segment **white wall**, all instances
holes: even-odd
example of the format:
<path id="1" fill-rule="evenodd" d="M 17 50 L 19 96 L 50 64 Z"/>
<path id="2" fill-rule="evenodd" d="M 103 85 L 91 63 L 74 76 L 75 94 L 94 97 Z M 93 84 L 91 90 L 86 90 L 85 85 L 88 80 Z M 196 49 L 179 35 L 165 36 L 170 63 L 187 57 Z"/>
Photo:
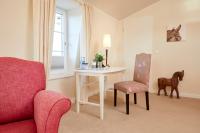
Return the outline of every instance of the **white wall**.
<path id="1" fill-rule="evenodd" d="M 124 63 L 126 64 L 127 68 L 127 80 L 132 80 L 133 78 L 133 73 L 135 62 L 135 55 L 142 52 L 147 53 L 152 53 L 152 49 L 153 39 L 152 40 L 153 34 L 153 17 L 149 16 L 145 16 L 147 17 L 135 18 L 131 18 L 124 21 L 124 37 L 123 35 L 124 43 L 123 41 L 124 47 Z"/>
<path id="2" fill-rule="evenodd" d="M 97 52 L 102 52 L 105 56 L 105 50 L 103 47 L 103 35 L 106 34 L 111 34 L 111 41 L 112 39 L 111 48 L 109 49 L 109 53 L 108 62 L 111 66 L 117 66 L 121 64 L 122 64 L 123 55 L 122 52 L 120 54 L 120 50 L 121 52 L 123 48 L 122 41 L 122 23 L 116 19 L 112 17 L 100 10 L 96 8 L 94 8 L 94 10 L 93 19 L 94 19 L 92 27 L 92 47 L 90 48 L 92 59 L 94 59 L 94 57 Z"/>
<path id="3" fill-rule="evenodd" d="M 162 76 L 167 77 L 171 77 L 174 71 L 185 70 L 185 75 L 184 79 L 180 84 L 180 93 L 185 96 L 200 97 L 199 81 L 200 77 L 200 62 L 198 58 L 199 54 L 200 45 L 200 40 L 198 36 L 200 33 L 200 0 L 162 0 L 157 3 L 142 10 L 128 17 L 123 20 L 124 24 L 124 47 L 126 48 L 125 53 L 125 59 L 129 59 L 130 57 L 134 57 L 136 53 L 145 51 L 152 52 L 152 64 L 151 75 L 152 85 L 150 90 L 157 93 L 157 78 Z M 172 24 L 182 24 L 186 25 L 186 41 L 171 43 L 166 43 L 166 30 L 167 26 Z M 132 64 L 127 66 L 132 68 Z M 129 52 L 132 51 L 132 53 Z M 129 60 L 126 61 L 129 62 Z"/>
<path id="4" fill-rule="evenodd" d="M 0 52 L 0 56 L 8 56 L 17 57 L 25 59 L 32 59 L 33 50 L 32 31 L 32 1 L 30 0 L 20 0 L 16 1 L 10 0 L 1 0 L 0 3 Z"/>

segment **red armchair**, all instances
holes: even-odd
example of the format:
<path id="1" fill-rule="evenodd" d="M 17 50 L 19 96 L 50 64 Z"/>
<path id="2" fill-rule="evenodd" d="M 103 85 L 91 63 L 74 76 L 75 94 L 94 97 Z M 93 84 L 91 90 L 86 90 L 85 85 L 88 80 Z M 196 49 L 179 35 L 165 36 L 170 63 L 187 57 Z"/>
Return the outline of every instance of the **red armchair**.
<path id="1" fill-rule="evenodd" d="M 61 95 L 54 92 L 48 91 L 45 90 L 45 79 L 44 66 L 40 63 L 31 61 L 27 61 L 19 59 L 6 57 L 0 57 L 0 133 L 58 133 L 59 122 L 62 115 L 70 109 L 71 105 L 71 101 L 67 98 Z"/>

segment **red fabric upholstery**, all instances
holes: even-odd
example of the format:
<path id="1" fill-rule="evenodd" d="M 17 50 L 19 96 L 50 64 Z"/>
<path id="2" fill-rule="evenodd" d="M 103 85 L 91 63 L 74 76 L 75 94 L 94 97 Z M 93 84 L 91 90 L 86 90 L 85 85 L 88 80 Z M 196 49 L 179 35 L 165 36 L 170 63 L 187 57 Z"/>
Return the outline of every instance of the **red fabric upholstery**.
<path id="1" fill-rule="evenodd" d="M 0 58 L 0 117 L 0 124 L 5 123 L 17 121 L 27 119 L 33 118 L 33 100 L 36 93 L 41 90 L 45 89 L 45 77 L 43 65 L 40 63 L 33 62 L 29 61 L 21 60 L 14 58 Z"/>
<path id="2" fill-rule="evenodd" d="M 36 128 L 36 127 L 35 123 L 33 119 L 29 120 L 28 120 L 17 122 L 11 123 L 3 125 L 0 125 L 0 133 L 37 133 Z"/>
<path id="3" fill-rule="evenodd" d="M 61 95 L 50 91 L 47 91 L 43 90 L 45 91 L 41 91 L 35 96 L 34 103 L 34 117 L 37 127 L 37 129 L 38 133 L 54 133 L 58 131 L 59 122 L 62 115 L 70 109 L 71 104 L 70 100 Z"/>
<path id="4" fill-rule="evenodd" d="M 0 133 L 57 133 L 60 119 L 62 115 L 70 109 L 71 105 L 70 100 L 63 96 L 59 94 L 49 91 L 45 91 L 45 77 L 44 68 L 43 64 L 36 62 L 23 60 L 15 58 L 4 57 L 0 57 Z M 28 121 L 24 121 L 22 120 L 33 119 Z M 15 123 L 9 123 L 13 121 Z"/>

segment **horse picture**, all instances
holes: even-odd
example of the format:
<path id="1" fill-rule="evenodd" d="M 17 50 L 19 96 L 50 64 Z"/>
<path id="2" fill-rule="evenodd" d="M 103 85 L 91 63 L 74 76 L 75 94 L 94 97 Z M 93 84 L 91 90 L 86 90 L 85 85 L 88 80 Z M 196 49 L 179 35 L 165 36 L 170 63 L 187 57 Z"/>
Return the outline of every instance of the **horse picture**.
<path id="1" fill-rule="evenodd" d="M 167 42 L 177 42 L 185 40 L 185 26 L 180 24 L 179 25 L 175 27 L 173 26 L 169 26 L 167 30 Z"/>

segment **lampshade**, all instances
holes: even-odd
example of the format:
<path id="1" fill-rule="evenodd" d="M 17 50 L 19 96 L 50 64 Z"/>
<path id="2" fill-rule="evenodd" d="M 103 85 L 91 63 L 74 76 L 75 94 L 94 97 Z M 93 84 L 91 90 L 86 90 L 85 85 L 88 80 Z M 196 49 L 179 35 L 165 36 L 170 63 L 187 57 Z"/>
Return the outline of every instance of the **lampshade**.
<path id="1" fill-rule="evenodd" d="M 105 34 L 103 38 L 103 47 L 107 48 L 111 47 L 111 35 L 109 34 Z"/>

